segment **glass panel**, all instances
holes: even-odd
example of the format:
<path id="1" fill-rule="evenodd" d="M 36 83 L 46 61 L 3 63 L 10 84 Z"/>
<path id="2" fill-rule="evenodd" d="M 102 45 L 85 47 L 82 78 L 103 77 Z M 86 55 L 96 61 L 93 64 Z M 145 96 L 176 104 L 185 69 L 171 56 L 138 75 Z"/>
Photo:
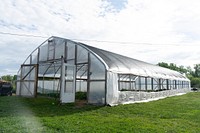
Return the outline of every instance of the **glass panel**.
<path id="1" fill-rule="evenodd" d="M 179 80 L 177 80 L 177 89 L 181 89 L 182 87 L 182 82 Z"/>
<path id="2" fill-rule="evenodd" d="M 64 92 L 67 93 L 73 93 L 74 89 L 73 88 L 73 81 L 66 81 L 65 84 L 65 88 Z"/>
<path id="3" fill-rule="evenodd" d="M 21 82 L 21 88 L 20 92 L 22 96 L 34 96 L 34 82 Z"/>
<path id="4" fill-rule="evenodd" d="M 40 93 L 44 94 L 55 93 L 59 92 L 59 80 L 39 80 L 38 83 L 38 87 L 37 92 Z"/>
<path id="5" fill-rule="evenodd" d="M 178 80 L 176 81 L 177 85 L 177 89 L 181 89 L 179 87 L 180 84 Z"/>
<path id="6" fill-rule="evenodd" d="M 105 82 L 99 81 L 98 82 L 94 81 L 96 82 L 90 82 L 90 86 L 89 99 L 88 98 L 89 103 L 104 104 L 105 102 Z"/>
<path id="7" fill-rule="evenodd" d="M 145 85 L 146 87 L 145 82 L 145 78 L 144 77 L 140 77 L 141 85 L 141 90 L 146 90 Z"/>
<path id="8" fill-rule="evenodd" d="M 159 88 L 159 79 L 153 79 L 153 90 L 158 90 Z"/>
<path id="9" fill-rule="evenodd" d="M 85 80 L 76 80 L 76 92 L 87 92 L 87 81 Z"/>
<path id="10" fill-rule="evenodd" d="M 80 46 L 78 46 L 77 49 L 77 63 L 89 62 L 88 61 L 88 51 L 84 48 L 83 48 Z"/>
<path id="11" fill-rule="evenodd" d="M 38 74 L 39 77 L 43 75 L 45 72 L 47 68 L 47 66 L 45 65 L 39 65 Z"/>
<path id="12" fill-rule="evenodd" d="M 131 86 L 130 90 L 135 90 L 136 89 L 135 86 L 135 81 L 133 82 L 131 82 L 131 85 L 130 88 Z"/>
<path id="13" fill-rule="evenodd" d="M 90 59 L 91 57 L 91 62 L 90 75 L 90 79 L 105 79 L 105 68 L 103 64 L 101 64 L 103 63 L 99 61 L 95 56 L 91 54 Z"/>
<path id="14" fill-rule="evenodd" d="M 47 64 L 43 64 L 39 66 L 39 77 L 43 76 L 44 75 L 48 76 L 49 77 L 54 77 L 55 74 L 55 77 L 59 77 L 60 75 L 61 66 L 60 62 L 58 62 L 54 64 L 49 64 L 51 63 Z"/>
<path id="15" fill-rule="evenodd" d="M 55 54 L 55 59 L 60 59 L 62 55 L 64 58 L 65 46 L 65 42 L 61 41 L 56 41 Z"/>
<path id="16" fill-rule="evenodd" d="M 65 79 L 68 80 L 73 81 L 74 77 L 74 66 L 66 66 L 66 73 L 65 71 L 66 76 Z"/>
<path id="17" fill-rule="evenodd" d="M 37 64 L 38 58 L 38 49 L 34 51 L 31 56 L 33 57 L 31 57 L 32 61 L 31 59 L 31 64 Z"/>
<path id="18" fill-rule="evenodd" d="M 128 90 L 135 90 L 136 88 L 135 83 L 135 79 L 136 81 L 137 76 L 129 74 L 118 74 L 119 89 L 120 90 L 122 91 L 125 90 L 123 91 Z"/>
<path id="19" fill-rule="evenodd" d="M 34 66 L 23 66 L 22 69 L 22 78 L 25 80 L 34 80 L 35 78 L 35 70 Z"/>
<path id="20" fill-rule="evenodd" d="M 47 56 L 48 52 L 47 54 L 48 48 L 47 42 L 48 43 L 47 41 L 45 44 L 41 46 L 39 52 L 40 52 L 39 55 L 39 61 L 46 61 L 47 60 Z"/>
<path id="21" fill-rule="evenodd" d="M 182 88 L 185 88 L 185 81 L 182 81 Z"/>
<path id="22" fill-rule="evenodd" d="M 186 88 L 184 86 L 184 81 L 182 81 L 182 88 Z"/>
<path id="23" fill-rule="evenodd" d="M 130 86 L 130 82 L 120 82 L 120 91 L 124 91 L 131 90 Z"/>
<path id="24" fill-rule="evenodd" d="M 169 80 L 169 89 L 173 89 L 173 80 Z"/>
<path id="25" fill-rule="evenodd" d="M 55 55 L 55 44 L 54 40 L 50 40 L 52 41 L 48 41 L 48 60 L 50 60 L 54 59 Z"/>
<path id="26" fill-rule="evenodd" d="M 180 88 L 183 89 L 183 81 L 180 81 Z"/>
<path id="27" fill-rule="evenodd" d="M 147 78 L 147 90 L 152 90 L 151 78 Z"/>
<path id="28" fill-rule="evenodd" d="M 162 90 L 166 90 L 167 88 L 167 80 L 166 79 L 162 79 L 161 81 L 162 85 L 161 83 L 161 88 Z"/>
<path id="29" fill-rule="evenodd" d="M 81 65 L 77 65 L 77 78 L 86 79 L 87 79 L 88 67 L 88 65 L 87 64 L 83 64 Z"/>
<path id="30" fill-rule="evenodd" d="M 173 80 L 173 89 L 176 89 L 176 80 Z"/>
<path id="31" fill-rule="evenodd" d="M 66 73 L 65 80 L 65 90 L 63 90 L 67 93 L 73 93 L 74 91 L 74 86 L 73 81 L 74 83 L 73 79 L 74 81 L 74 66 L 66 66 L 65 71 L 66 69 L 65 75 Z"/>
<path id="32" fill-rule="evenodd" d="M 75 45 L 77 45 L 73 42 L 69 41 L 67 43 L 67 57 L 66 61 L 67 59 L 67 64 L 76 64 L 74 63 L 75 59 Z"/>
<path id="33" fill-rule="evenodd" d="M 140 87 L 139 78 L 140 77 L 136 78 L 135 82 L 136 86 L 136 90 L 140 90 Z"/>
<path id="34" fill-rule="evenodd" d="M 187 86 L 188 82 L 186 81 L 184 81 L 184 88 L 188 88 L 188 84 Z"/>

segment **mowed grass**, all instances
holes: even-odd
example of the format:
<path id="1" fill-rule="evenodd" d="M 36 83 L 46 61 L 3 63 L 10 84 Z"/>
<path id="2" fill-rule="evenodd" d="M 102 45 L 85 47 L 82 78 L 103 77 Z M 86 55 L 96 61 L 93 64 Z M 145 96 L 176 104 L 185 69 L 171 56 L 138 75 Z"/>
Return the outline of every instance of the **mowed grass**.
<path id="1" fill-rule="evenodd" d="M 121 105 L 113 107 L 103 106 L 94 106 L 92 105 L 78 106 L 75 104 L 71 104 L 59 105 L 54 99 L 44 98 L 25 98 L 13 96 L 11 97 L 0 97 L 0 133 L 4 133 L 32 132 L 36 133 L 40 132 L 49 133 L 75 132 L 79 133 L 81 132 L 90 133 L 97 132 L 106 133 L 112 132 L 121 133 L 123 132 L 140 133 L 200 133 L 200 92 L 193 92 L 180 96 L 167 98 L 160 100 L 147 103 L 141 103 L 125 105 Z"/>

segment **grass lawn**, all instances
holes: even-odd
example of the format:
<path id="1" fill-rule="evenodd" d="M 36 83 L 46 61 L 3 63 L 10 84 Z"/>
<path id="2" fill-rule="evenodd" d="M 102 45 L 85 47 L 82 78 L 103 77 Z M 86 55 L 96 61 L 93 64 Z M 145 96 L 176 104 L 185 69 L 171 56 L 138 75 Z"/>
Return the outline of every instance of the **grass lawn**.
<path id="1" fill-rule="evenodd" d="M 87 133 L 100 132 L 104 133 L 111 132 L 115 132 L 119 133 L 123 132 L 140 133 L 181 133 L 185 132 L 190 133 L 200 133 L 200 92 L 193 92 L 185 95 L 173 97 L 168 98 L 157 101 L 153 101 L 148 103 L 141 103 L 115 106 L 115 107 L 86 105 L 82 107 L 75 104 L 71 104 L 59 105 L 54 99 L 44 98 L 23 98 L 14 96 L 10 97 L 0 97 L 0 133 L 4 133 L 33 132 L 33 133 L 44 132 L 52 133 L 59 132 L 76 132 L 78 133 L 83 132 Z"/>

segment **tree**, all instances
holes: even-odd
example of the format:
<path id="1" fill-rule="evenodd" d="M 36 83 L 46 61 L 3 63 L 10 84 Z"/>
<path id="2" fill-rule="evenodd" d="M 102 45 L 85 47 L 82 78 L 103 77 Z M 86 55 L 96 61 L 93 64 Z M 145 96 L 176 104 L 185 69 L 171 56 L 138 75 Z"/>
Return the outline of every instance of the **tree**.
<path id="1" fill-rule="evenodd" d="M 191 82 L 191 86 L 193 87 L 200 88 L 200 78 L 196 77 L 189 76 L 188 78 L 189 78 Z"/>
<path id="2" fill-rule="evenodd" d="M 157 64 L 162 67 L 169 68 L 169 67 L 168 63 L 162 62 Z"/>
<path id="3" fill-rule="evenodd" d="M 171 63 L 170 62 L 169 68 L 173 70 L 178 71 L 179 70 L 177 66 L 175 65 L 177 64 Z"/>
<path id="4" fill-rule="evenodd" d="M 195 64 L 194 67 L 194 77 L 200 77 L 200 64 Z"/>
<path id="5" fill-rule="evenodd" d="M 187 68 L 185 68 L 185 67 L 181 65 L 180 67 L 179 65 L 179 70 L 182 74 L 183 73 L 187 74 L 188 72 Z"/>
<path id="6" fill-rule="evenodd" d="M 185 68 L 184 66 L 179 66 L 179 68 L 176 64 L 172 63 L 169 64 L 164 62 L 160 62 L 162 63 L 158 63 L 159 66 L 167 68 L 173 70 L 177 71 L 181 73 L 185 73 L 188 78 L 189 78 L 191 82 L 191 86 L 194 87 L 200 88 L 200 64 L 195 64 L 194 67 L 194 72 L 193 69 L 189 66 Z"/>
<path id="7" fill-rule="evenodd" d="M 13 77 L 13 81 L 16 81 L 17 79 L 17 75 L 14 75 Z"/>
<path id="8" fill-rule="evenodd" d="M 186 66 L 187 72 L 187 74 L 194 75 L 194 72 L 190 66 L 188 66 L 187 68 Z"/>
<path id="9" fill-rule="evenodd" d="M 172 63 L 169 64 L 164 62 L 160 62 L 162 63 L 158 63 L 159 66 L 167 68 L 173 70 L 177 71 L 181 73 L 187 73 L 188 72 L 187 68 L 183 67 L 185 66 L 179 66 L 179 68 L 176 64 Z"/>
<path id="10" fill-rule="evenodd" d="M 13 81 L 13 76 L 9 75 L 5 75 L 1 77 L 1 79 L 6 81 L 11 82 Z"/>

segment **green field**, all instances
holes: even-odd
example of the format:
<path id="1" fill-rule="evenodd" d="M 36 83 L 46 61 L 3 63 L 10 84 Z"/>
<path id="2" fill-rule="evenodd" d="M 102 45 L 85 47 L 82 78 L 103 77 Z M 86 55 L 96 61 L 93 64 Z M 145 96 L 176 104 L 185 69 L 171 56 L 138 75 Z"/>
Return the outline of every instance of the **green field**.
<path id="1" fill-rule="evenodd" d="M 193 92 L 185 95 L 173 97 L 168 98 L 157 101 L 153 101 L 148 103 L 142 103 L 125 105 L 121 105 L 113 107 L 103 106 L 82 105 L 72 104 L 59 105 L 54 99 L 46 98 L 38 98 L 34 99 L 30 98 L 23 98 L 14 96 L 10 97 L 0 97 L 0 133 L 6 133 L 31 132 L 35 133 L 42 132 L 46 133 L 63 132 L 76 132 L 78 133 L 83 132 L 87 133 L 100 132 L 104 133 L 115 132 L 119 133 L 123 132 L 140 133 L 181 133 L 185 132 L 190 133 L 200 133 L 200 92 Z"/>

